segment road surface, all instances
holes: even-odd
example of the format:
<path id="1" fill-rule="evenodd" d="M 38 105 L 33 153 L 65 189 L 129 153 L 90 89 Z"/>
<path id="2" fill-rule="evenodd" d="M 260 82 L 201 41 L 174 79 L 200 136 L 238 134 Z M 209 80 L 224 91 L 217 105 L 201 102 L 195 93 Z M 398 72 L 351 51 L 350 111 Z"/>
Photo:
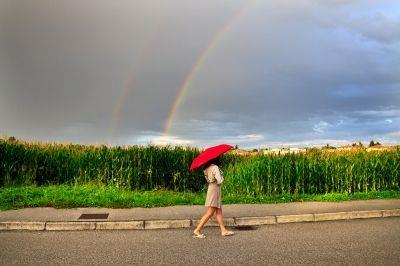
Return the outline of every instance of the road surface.
<path id="1" fill-rule="evenodd" d="M 21 264 L 52 265 L 57 264 L 113 264 L 117 265 L 124 264 L 170 264 L 187 265 L 191 264 L 230 265 L 261 265 L 306 264 L 319 265 L 328 263 L 338 265 L 400 265 L 400 217 L 364 219 L 336 221 L 270 225 L 258 227 L 254 230 L 236 231 L 236 235 L 231 237 L 220 237 L 218 228 L 204 228 L 207 239 L 195 239 L 191 237 L 192 230 L 188 229 L 132 231 L 120 231 L 28 232 L 0 232 L 0 265 Z"/>

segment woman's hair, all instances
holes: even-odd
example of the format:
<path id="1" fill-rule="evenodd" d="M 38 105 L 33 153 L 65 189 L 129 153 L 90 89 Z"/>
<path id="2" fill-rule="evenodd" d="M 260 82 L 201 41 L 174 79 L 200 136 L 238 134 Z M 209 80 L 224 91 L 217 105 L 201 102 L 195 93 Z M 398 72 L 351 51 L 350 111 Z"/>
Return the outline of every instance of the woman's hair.
<path id="1" fill-rule="evenodd" d="M 204 166 L 206 168 L 212 164 L 216 165 L 220 167 L 221 166 L 221 162 L 219 157 L 218 157 L 216 158 L 215 158 L 207 162 Z"/>

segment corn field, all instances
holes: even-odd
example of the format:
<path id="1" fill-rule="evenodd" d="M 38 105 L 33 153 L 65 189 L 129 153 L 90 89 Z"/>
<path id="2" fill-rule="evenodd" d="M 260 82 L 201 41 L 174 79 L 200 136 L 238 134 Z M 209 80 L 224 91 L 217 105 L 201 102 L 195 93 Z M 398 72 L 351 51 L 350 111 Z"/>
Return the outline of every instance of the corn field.
<path id="1" fill-rule="evenodd" d="M 274 194 L 279 195 L 287 193 L 292 194 L 319 194 L 336 192 L 341 193 L 347 193 L 392 190 L 400 190 L 400 149 L 381 152 L 367 152 L 362 149 L 355 151 L 328 153 L 316 151 L 301 154 L 271 155 L 260 155 L 249 160 L 235 165 L 229 165 L 226 170 L 226 177 L 225 190 L 232 195 L 269 195 Z"/>
<path id="2" fill-rule="evenodd" d="M 82 184 L 92 182 L 133 190 L 151 190 L 159 188 L 177 191 L 206 191 L 206 183 L 201 171 L 190 173 L 188 169 L 192 160 L 199 154 L 199 149 L 192 147 L 165 147 L 147 146 L 111 147 L 101 146 L 46 144 L 0 140 L 0 187 L 7 186 L 62 184 Z M 254 196 L 261 195 L 301 194 L 305 193 L 320 194 L 331 192 L 349 193 L 400 189 L 400 149 L 381 152 L 370 152 L 360 149 L 355 151 L 327 153 L 316 151 L 300 154 L 272 155 L 245 156 L 235 155 L 226 155 L 222 158 L 225 180 L 223 189 L 225 194 Z"/>
<path id="3" fill-rule="evenodd" d="M 65 183 L 78 184 L 93 182 L 134 190 L 151 190 L 155 188 L 164 188 L 179 191 L 191 190 L 196 191 L 200 190 L 203 183 L 200 173 L 190 174 L 188 166 L 199 153 L 198 149 L 178 147 L 132 146 L 126 148 L 118 147 L 78 145 L 35 144 L 5 141 L 0 140 L 0 186 L 61 184 Z"/>

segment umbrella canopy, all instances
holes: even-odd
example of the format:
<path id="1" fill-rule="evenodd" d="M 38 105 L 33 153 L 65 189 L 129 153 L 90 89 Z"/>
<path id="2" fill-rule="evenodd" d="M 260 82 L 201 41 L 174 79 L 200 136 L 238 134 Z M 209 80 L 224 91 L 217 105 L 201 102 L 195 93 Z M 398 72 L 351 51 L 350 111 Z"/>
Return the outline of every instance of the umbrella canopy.
<path id="1" fill-rule="evenodd" d="M 190 167 L 190 172 L 202 166 L 211 160 L 218 157 L 229 150 L 233 149 L 234 147 L 230 145 L 225 144 L 221 144 L 221 145 L 214 146 L 206 149 L 198 156 L 194 159 Z"/>

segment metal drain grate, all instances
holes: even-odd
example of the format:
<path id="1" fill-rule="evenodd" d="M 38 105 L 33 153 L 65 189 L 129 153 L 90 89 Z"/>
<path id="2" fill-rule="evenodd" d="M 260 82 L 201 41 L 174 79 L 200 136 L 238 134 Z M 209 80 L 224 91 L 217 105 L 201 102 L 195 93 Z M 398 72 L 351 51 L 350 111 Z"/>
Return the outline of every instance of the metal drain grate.
<path id="1" fill-rule="evenodd" d="M 256 230 L 258 228 L 255 226 L 235 226 L 235 230 L 242 231 Z"/>
<path id="2" fill-rule="evenodd" d="M 109 215 L 109 213 L 97 213 L 95 214 L 81 214 L 81 216 L 77 219 L 107 219 Z"/>

